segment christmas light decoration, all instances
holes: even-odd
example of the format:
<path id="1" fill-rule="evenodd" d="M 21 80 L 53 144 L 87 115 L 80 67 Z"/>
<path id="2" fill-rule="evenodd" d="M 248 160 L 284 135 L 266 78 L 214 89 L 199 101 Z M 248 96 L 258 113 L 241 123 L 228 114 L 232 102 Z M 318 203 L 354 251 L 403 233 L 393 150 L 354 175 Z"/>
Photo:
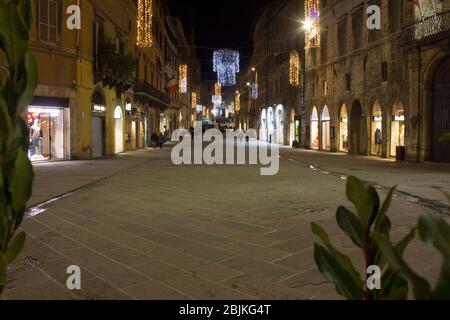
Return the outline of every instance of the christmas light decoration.
<path id="1" fill-rule="evenodd" d="M 152 0 L 138 0 L 138 6 L 137 29 L 137 40 L 136 45 L 139 47 L 151 47 L 153 44 L 152 30 L 153 20 L 153 5 Z"/>
<path id="2" fill-rule="evenodd" d="M 179 92 L 182 93 L 187 93 L 187 72 L 188 68 L 187 65 L 183 64 L 179 66 Z"/>
<path id="3" fill-rule="evenodd" d="M 320 0 L 305 0 L 305 48 L 307 49 L 320 47 Z"/>
<path id="4" fill-rule="evenodd" d="M 220 106 L 222 102 L 222 96 L 218 95 L 220 96 L 213 95 L 215 96 L 212 96 L 212 102 L 214 105 L 215 106 Z"/>
<path id="5" fill-rule="evenodd" d="M 234 108 L 233 108 L 235 112 L 236 113 L 240 111 L 240 93 L 237 93 L 235 97 Z"/>
<path id="6" fill-rule="evenodd" d="M 236 85 L 236 75 L 240 70 L 240 60 L 238 51 L 228 50 L 218 50 L 214 52 L 213 59 L 213 71 L 217 73 L 218 78 L 218 82 L 222 86 L 231 86 Z"/>
<path id="7" fill-rule="evenodd" d="M 295 51 L 290 54 L 290 64 L 289 77 L 289 81 L 292 86 L 298 86 L 300 83 L 300 60 L 298 52 Z"/>
<path id="8" fill-rule="evenodd" d="M 192 92 L 191 99 L 191 104 L 192 108 L 196 108 L 197 106 L 197 96 L 196 92 Z"/>
<path id="9" fill-rule="evenodd" d="M 215 86 L 215 96 L 220 96 L 222 95 L 221 90 L 221 85 L 220 83 L 216 83 Z"/>

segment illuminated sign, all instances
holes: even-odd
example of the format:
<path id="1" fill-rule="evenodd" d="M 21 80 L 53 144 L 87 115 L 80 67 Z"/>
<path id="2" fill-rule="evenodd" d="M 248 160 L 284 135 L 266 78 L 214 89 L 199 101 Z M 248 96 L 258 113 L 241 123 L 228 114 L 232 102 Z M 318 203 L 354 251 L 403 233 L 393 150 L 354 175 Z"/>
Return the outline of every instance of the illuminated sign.
<path id="1" fill-rule="evenodd" d="M 104 106 L 97 105 L 93 105 L 93 111 L 104 112 L 106 111 L 106 107 Z"/>
<path id="2" fill-rule="evenodd" d="M 393 121 L 405 121 L 405 116 L 403 115 L 397 115 L 393 116 Z"/>
<path id="3" fill-rule="evenodd" d="M 380 116 L 374 116 L 373 119 L 374 122 L 381 122 L 382 121 L 382 117 Z"/>

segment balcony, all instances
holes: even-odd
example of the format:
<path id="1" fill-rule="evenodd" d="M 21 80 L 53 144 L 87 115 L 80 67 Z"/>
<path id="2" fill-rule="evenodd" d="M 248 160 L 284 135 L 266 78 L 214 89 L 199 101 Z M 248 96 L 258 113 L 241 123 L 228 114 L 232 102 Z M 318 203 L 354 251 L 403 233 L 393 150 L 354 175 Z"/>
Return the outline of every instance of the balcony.
<path id="1" fill-rule="evenodd" d="M 139 81 L 135 84 L 134 91 L 136 100 L 140 101 L 146 104 L 150 104 L 150 106 L 154 106 L 159 108 L 163 110 L 167 109 L 171 103 L 171 99 L 167 94 L 160 91 L 149 83 L 145 81 Z"/>
<path id="2" fill-rule="evenodd" d="M 405 30 L 402 35 L 402 44 L 409 44 L 413 42 L 427 42 L 436 40 L 440 38 L 449 34 L 450 30 L 450 11 L 446 11 L 426 18 L 411 25 L 405 28 Z"/>

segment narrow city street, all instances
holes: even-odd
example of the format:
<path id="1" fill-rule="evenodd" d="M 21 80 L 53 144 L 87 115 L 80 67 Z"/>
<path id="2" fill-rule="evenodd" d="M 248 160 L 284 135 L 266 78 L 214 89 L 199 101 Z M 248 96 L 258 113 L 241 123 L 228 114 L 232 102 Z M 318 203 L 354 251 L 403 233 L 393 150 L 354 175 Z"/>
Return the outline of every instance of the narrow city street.
<path id="1" fill-rule="evenodd" d="M 334 243 L 352 257 L 359 270 L 363 272 L 363 257 L 339 229 L 335 221 L 335 210 L 339 204 L 349 205 L 345 197 L 345 180 L 347 175 L 355 175 L 374 183 L 383 197 L 390 186 L 399 185 L 389 215 L 393 222 L 392 239 L 396 241 L 405 235 L 421 213 L 430 213 L 450 217 L 449 207 L 440 189 L 450 192 L 450 167 L 446 165 L 399 163 L 384 159 L 315 152 L 289 148 L 280 148 L 280 170 L 276 176 L 260 176 L 260 165 L 222 166 L 173 166 L 170 156 L 172 145 L 161 150 L 150 149 L 126 153 L 104 160 L 49 162 L 35 165 L 34 194 L 28 205 L 33 208 L 22 226 L 28 238 L 23 252 L 10 268 L 3 299 L 319 299 L 340 299 L 334 289 L 316 269 L 313 253 L 313 244 L 316 239 L 309 228 L 312 221 L 320 223 L 329 232 Z M 433 281 L 438 274 L 441 258 L 434 250 L 416 242 L 407 249 L 406 258 L 418 273 Z M 66 269 L 72 265 L 81 266 L 82 290 L 68 291 Z"/>

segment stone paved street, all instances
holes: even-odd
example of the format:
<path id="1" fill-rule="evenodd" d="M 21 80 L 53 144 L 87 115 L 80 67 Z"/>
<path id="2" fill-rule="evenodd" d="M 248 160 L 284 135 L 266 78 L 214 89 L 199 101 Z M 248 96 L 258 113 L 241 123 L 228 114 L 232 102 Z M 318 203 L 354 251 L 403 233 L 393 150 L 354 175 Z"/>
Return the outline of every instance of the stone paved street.
<path id="1" fill-rule="evenodd" d="M 393 240 L 400 239 L 417 220 L 418 215 L 427 212 L 449 216 L 448 208 L 438 188 L 450 191 L 450 167 L 422 164 L 400 164 L 384 160 L 303 151 L 286 148 L 281 150 L 280 171 L 277 176 L 260 176 L 258 166 L 175 166 L 170 162 L 170 147 L 162 151 L 148 150 L 125 154 L 117 158 L 87 162 L 61 162 L 36 165 L 35 193 L 30 206 L 70 192 L 67 196 L 45 205 L 46 211 L 25 221 L 22 228 L 29 234 L 26 246 L 20 258 L 12 265 L 3 299 L 334 299 L 339 297 L 316 269 L 312 250 L 315 239 L 310 230 L 310 221 L 317 221 L 326 228 L 334 242 L 353 258 L 359 270 L 363 271 L 362 257 L 337 227 L 334 216 L 337 205 L 346 203 L 344 175 L 353 174 L 374 182 L 384 197 L 388 186 L 399 184 L 390 215 L 393 221 Z M 433 281 L 439 269 L 440 257 L 431 249 L 416 242 L 407 250 L 406 257 L 416 271 Z M 82 270 L 82 288 L 79 292 L 66 290 L 66 267 L 78 264 Z"/>

